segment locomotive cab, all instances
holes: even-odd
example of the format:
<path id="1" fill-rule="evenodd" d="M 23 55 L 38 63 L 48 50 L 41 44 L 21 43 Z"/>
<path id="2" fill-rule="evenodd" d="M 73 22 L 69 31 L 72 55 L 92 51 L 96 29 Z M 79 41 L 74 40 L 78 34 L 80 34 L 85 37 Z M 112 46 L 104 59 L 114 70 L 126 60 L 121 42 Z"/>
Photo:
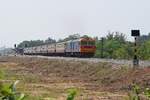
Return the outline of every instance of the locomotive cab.
<path id="1" fill-rule="evenodd" d="M 95 41 L 94 39 L 90 38 L 83 38 L 82 40 L 81 38 L 80 45 L 80 50 L 81 54 L 89 57 L 92 56 L 94 56 L 96 50 Z"/>

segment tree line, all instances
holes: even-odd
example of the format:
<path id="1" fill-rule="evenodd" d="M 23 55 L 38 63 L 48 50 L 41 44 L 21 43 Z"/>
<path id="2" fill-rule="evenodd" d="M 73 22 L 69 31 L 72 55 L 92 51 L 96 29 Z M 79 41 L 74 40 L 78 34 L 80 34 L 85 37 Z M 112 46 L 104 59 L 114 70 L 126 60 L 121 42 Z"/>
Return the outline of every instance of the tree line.
<path id="1" fill-rule="evenodd" d="M 101 58 L 118 59 L 132 59 L 134 55 L 134 42 L 128 41 L 125 35 L 126 34 L 124 34 L 120 32 L 109 32 L 106 37 L 104 37 L 100 39 L 97 38 L 99 37 L 94 37 L 96 41 L 96 45 L 97 51 L 96 49 L 95 57 Z M 69 35 L 69 36 L 63 39 L 59 39 L 57 42 L 56 40 L 49 37 L 48 39 L 44 40 L 38 40 L 24 41 L 20 43 L 17 47 L 20 48 L 30 47 L 37 46 L 41 45 L 54 43 L 59 42 L 63 42 L 65 41 L 77 39 L 81 37 L 90 37 L 87 35 L 81 36 L 78 34 L 72 34 L 74 35 Z M 150 58 L 150 34 L 146 35 L 143 35 L 138 38 L 138 42 L 137 51 L 138 57 L 143 60 L 149 60 Z"/>
<path id="2" fill-rule="evenodd" d="M 18 43 L 20 44 L 16 47 L 19 48 L 32 47 L 46 44 L 50 44 L 58 42 L 63 42 L 71 40 L 79 39 L 81 37 L 90 37 L 87 35 L 81 36 L 78 34 L 72 34 L 74 35 L 69 35 L 69 36 L 63 39 L 59 39 L 57 42 L 56 40 L 49 37 L 45 40 L 34 40 L 28 41 L 24 41 L 20 43 Z"/>

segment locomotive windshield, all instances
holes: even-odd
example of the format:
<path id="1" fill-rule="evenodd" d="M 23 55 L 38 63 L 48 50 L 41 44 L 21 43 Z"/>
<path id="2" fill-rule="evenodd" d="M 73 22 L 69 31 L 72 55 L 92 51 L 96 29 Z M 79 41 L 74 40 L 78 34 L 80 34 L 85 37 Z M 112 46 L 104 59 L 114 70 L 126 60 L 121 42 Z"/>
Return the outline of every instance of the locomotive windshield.
<path id="1" fill-rule="evenodd" d="M 93 46 L 95 46 L 95 41 L 90 41 L 89 40 L 88 45 Z"/>
<path id="2" fill-rule="evenodd" d="M 81 41 L 81 45 L 84 46 L 95 46 L 95 41 Z"/>
<path id="3" fill-rule="evenodd" d="M 81 41 L 81 45 L 83 46 L 87 46 L 88 44 L 88 42 L 86 41 Z"/>

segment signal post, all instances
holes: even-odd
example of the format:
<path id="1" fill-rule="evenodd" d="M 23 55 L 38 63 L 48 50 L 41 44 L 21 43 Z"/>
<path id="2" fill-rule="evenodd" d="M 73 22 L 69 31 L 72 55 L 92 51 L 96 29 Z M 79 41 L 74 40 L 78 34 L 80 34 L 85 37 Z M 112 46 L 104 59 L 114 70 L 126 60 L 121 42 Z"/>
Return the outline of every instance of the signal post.
<path id="1" fill-rule="evenodd" d="M 139 66 L 139 61 L 137 53 L 137 39 L 140 35 L 140 30 L 131 30 L 131 36 L 133 36 L 135 40 L 134 47 L 134 51 L 133 64 L 133 68 L 138 68 Z"/>

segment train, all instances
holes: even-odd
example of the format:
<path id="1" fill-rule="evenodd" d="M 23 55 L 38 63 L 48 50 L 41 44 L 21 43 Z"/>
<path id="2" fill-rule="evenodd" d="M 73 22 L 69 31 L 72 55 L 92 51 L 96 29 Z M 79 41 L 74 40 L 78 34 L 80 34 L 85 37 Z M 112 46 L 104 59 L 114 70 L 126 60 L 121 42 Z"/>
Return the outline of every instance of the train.
<path id="1" fill-rule="evenodd" d="M 24 55 L 36 55 L 51 56 L 58 56 L 73 57 L 93 57 L 96 51 L 95 39 L 91 38 L 78 38 L 80 39 L 65 41 L 67 42 L 60 42 L 56 43 L 48 44 L 37 46 L 24 48 L 23 51 Z"/>

